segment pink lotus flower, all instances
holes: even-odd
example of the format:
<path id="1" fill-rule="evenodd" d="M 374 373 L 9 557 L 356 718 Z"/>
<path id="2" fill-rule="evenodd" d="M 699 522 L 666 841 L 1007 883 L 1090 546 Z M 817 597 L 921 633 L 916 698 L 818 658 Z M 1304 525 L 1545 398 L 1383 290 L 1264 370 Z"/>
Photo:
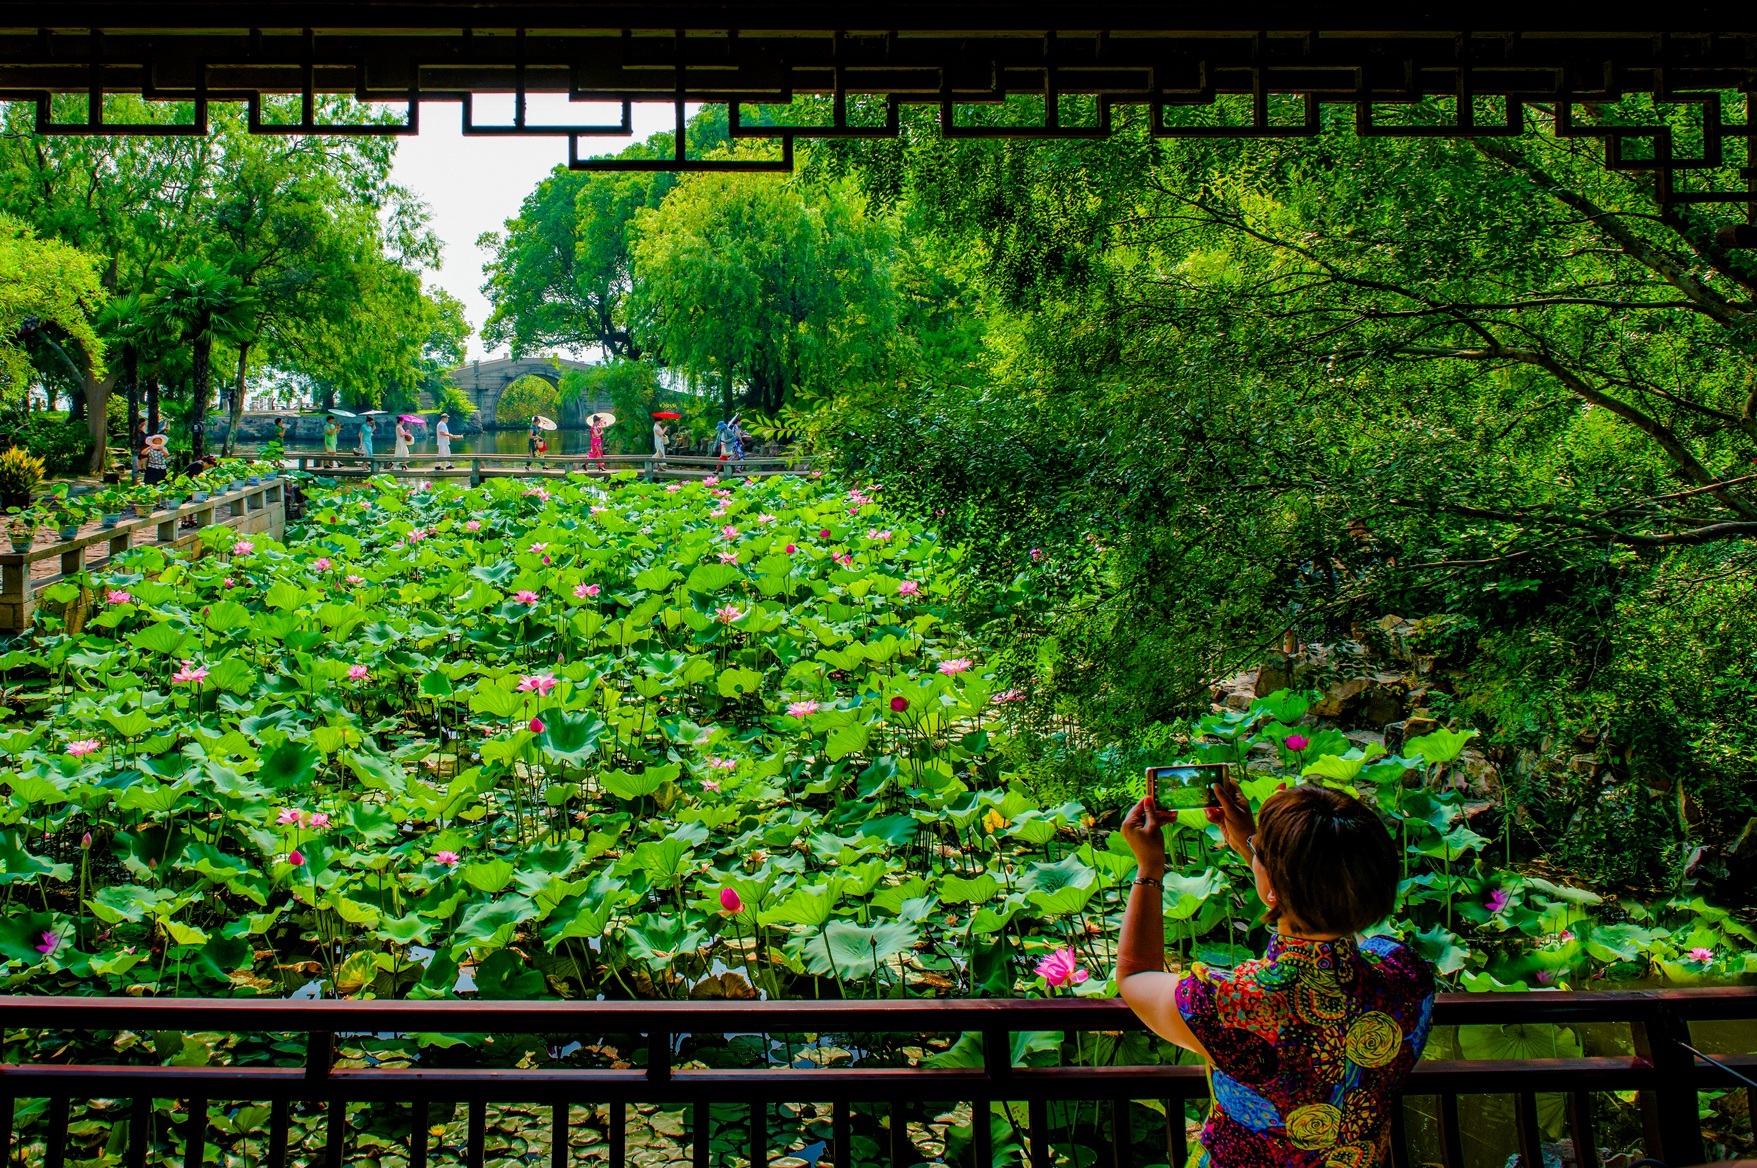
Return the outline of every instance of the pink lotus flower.
<path id="1" fill-rule="evenodd" d="M 887 542 L 893 538 L 893 532 L 890 530 L 868 529 L 867 538 L 877 540 L 883 542 Z"/>
<path id="2" fill-rule="evenodd" d="M 720 504 L 710 511 L 710 518 L 720 518 L 726 515 L 728 511 L 728 507 L 724 504 Z"/>
<path id="3" fill-rule="evenodd" d="M 330 570 L 332 566 L 331 561 L 326 557 L 320 557 L 315 560 L 313 565 L 316 570 L 322 572 L 326 572 Z"/>
<path id="4" fill-rule="evenodd" d="M 1304 751 L 1311 743 L 1308 737 L 1298 734 L 1289 734 L 1284 740 L 1284 745 L 1288 750 L 1296 753 Z"/>
<path id="5" fill-rule="evenodd" d="M 906 698 L 899 695 L 893 697 L 890 701 L 890 708 L 893 713 L 901 713 L 906 711 L 909 704 Z"/>
<path id="6" fill-rule="evenodd" d="M 715 610 L 714 621 L 726 625 L 732 625 L 746 614 L 734 604 L 728 603 Z"/>
<path id="7" fill-rule="evenodd" d="M 1060 987 L 1065 984 L 1077 985 L 1085 982 L 1090 976 L 1087 970 L 1079 967 L 1077 955 L 1071 947 L 1064 947 L 1044 958 L 1035 968 L 1035 972 L 1052 987 Z"/>
<path id="8" fill-rule="evenodd" d="M 703 480 L 704 486 L 713 487 L 719 484 L 720 480 L 717 475 L 708 475 Z"/>
<path id="9" fill-rule="evenodd" d="M 721 564 L 730 565 L 736 565 L 739 560 L 738 552 L 723 552 L 718 554 L 718 559 Z"/>
<path id="10" fill-rule="evenodd" d="M 66 754 L 72 757 L 79 758 L 99 751 L 102 747 L 102 741 L 95 739 L 82 739 L 69 742 L 66 747 Z"/>
<path id="11" fill-rule="evenodd" d="M 800 718 L 805 718 L 817 712 L 820 704 L 814 700 L 802 700 L 789 703 L 786 711 L 789 716 Z"/>
<path id="12" fill-rule="evenodd" d="M 589 509 L 590 514 L 595 515 L 605 513 L 610 509 L 608 507 L 600 505 L 592 505 Z"/>
<path id="13" fill-rule="evenodd" d="M 41 942 L 35 947 L 37 951 L 47 956 L 52 956 L 62 948 L 65 938 L 57 932 L 51 931 L 41 933 Z"/>
<path id="14" fill-rule="evenodd" d="M 314 813 L 309 815 L 308 823 L 311 828 L 320 830 L 327 827 L 330 822 L 330 816 L 326 813 Z"/>
<path id="15" fill-rule="evenodd" d="M 720 891 L 719 899 L 724 911 L 734 914 L 742 913 L 744 907 L 738 894 L 733 888 L 725 888 Z"/>
<path id="16" fill-rule="evenodd" d="M 108 604 L 115 605 L 130 603 L 133 598 L 128 591 L 121 589 L 111 589 L 106 592 L 105 599 Z"/>
<path id="17" fill-rule="evenodd" d="M 601 590 L 598 584 L 578 584 L 572 592 L 576 599 L 589 599 L 596 598 Z"/>
<path id="18" fill-rule="evenodd" d="M 345 582 L 351 586 L 357 586 L 362 585 L 366 582 L 364 578 L 355 574 L 350 574 L 345 577 Z"/>
<path id="19" fill-rule="evenodd" d="M 409 542 L 421 542 L 426 538 L 427 534 L 425 530 L 421 528 L 415 528 L 410 531 L 406 537 Z"/>
<path id="20" fill-rule="evenodd" d="M 775 515 L 765 512 L 758 515 L 757 520 L 759 524 L 765 525 L 769 525 L 778 521 Z"/>
<path id="21" fill-rule="evenodd" d="M 545 502 L 549 500 L 550 496 L 549 492 L 544 488 L 540 486 L 532 486 L 523 492 L 524 496 L 529 497 L 536 497 Z"/>
<path id="22" fill-rule="evenodd" d="M 710 768 L 730 771 L 735 770 L 738 765 L 736 759 L 724 758 L 718 758 L 716 759 L 711 759 L 708 764 Z"/>
<path id="23" fill-rule="evenodd" d="M 517 689 L 521 692 L 536 692 L 541 697 L 547 697 L 557 684 L 557 679 L 549 674 L 522 677 Z"/>
<path id="24" fill-rule="evenodd" d="M 920 585 L 916 582 L 907 580 L 900 583 L 898 590 L 898 596 L 917 596 L 920 592 Z"/>
<path id="25" fill-rule="evenodd" d="M 276 820 L 277 825 L 289 826 L 301 824 L 305 813 L 291 808 L 286 808 L 281 811 Z"/>
<path id="26" fill-rule="evenodd" d="M 182 668 L 172 676 L 173 683 L 191 683 L 199 687 L 203 683 L 209 672 L 205 666 L 193 666 L 190 660 L 185 659 L 181 662 Z"/>
<path id="27" fill-rule="evenodd" d="M 1508 905 L 1510 901 L 1510 896 L 1505 890 L 1495 889 L 1486 897 L 1485 906 L 1491 914 L 1497 914 L 1503 911 Z"/>
<path id="28" fill-rule="evenodd" d="M 363 511 L 370 509 L 371 505 L 370 501 L 363 500 L 358 503 L 359 509 Z"/>
<path id="29" fill-rule="evenodd" d="M 540 734 L 546 729 L 546 725 L 537 717 L 532 717 L 529 723 L 529 728 L 532 733 Z"/>
<path id="30" fill-rule="evenodd" d="M 737 528 L 731 525 L 726 525 L 721 528 L 721 533 L 722 537 L 728 540 L 733 540 L 737 538 L 739 534 Z"/>
<path id="31" fill-rule="evenodd" d="M 441 850 L 434 853 L 433 860 L 449 867 L 455 867 L 459 864 L 461 857 L 457 852 L 448 850 Z"/>
<path id="32" fill-rule="evenodd" d="M 533 606 L 539 602 L 540 598 L 539 594 L 533 591 L 527 590 L 520 590 L 513 595 L 513 600 L 517 603 Z"/>
<path id="33" fill-rule="evenodd" d="M 798 546 L 792 543 L 788 543 L 785 547 L 785 553 L 788 555 L 796 554 Z"/>
<path id="34" fill-rule="evenodd" d="M 230 577 L 226 577 L 223 581 L 223 586 L 228 589 L 234 588 L 235 583 L 234 578 Z"/>
<path id="35" fill-rule="evenodd" d="M 1557 937 L 1563 944 L 1571 942 L 1575 939 L 1575 935 L 1569 930 L 1564 929 Z"/>
<path id="36" fill-rule="evenodd" d="M 289 853 L 287 858 L 290 865 L 297 868 L 304 866 L 306 859 L 299 850 L 295 849 Z"/>
<path id="37" fill-rule="evenodd" d="M 827 539 L 831 538 L 831 531 L 828 529 L 821 529 L 819 532 L 819 539 Z"/>
<path id="38" fill-rule="evenodd" d="M 465 530 L 472 533 L 480 530 L 481 526 L 481 522 L 477 519 L 472 518 L 464 524 Z"/>
<path id="39" fill-rule="evenodd" d="M 668 494 L 673 494 L 677 493 L 682 489 L 682 485 L 679 483 L 674 482 L 667 484 L 665 489 Z"/>
<path id="40" fill-rule="evenodd" d="M 721 790 L 721 786 L 717 781 L 711 780 L 704 780 L 702 785 L 704 790 L 717 793 Z"/>
<path id="41" fill-rule="evenodd" d="M 733 498 L 733 492 L 721 489 L 712 491 L 713 497 L 725 500 Z"/>
<path id="42" fill-rule="evenodd" d="M 528 549 L 531 554 L 541 554 L 548 548 L 548 543 L 538 541 L 531 544 Z"/>
<path id="43" fill-rule="evenodd" d="M 940 662 L 938 666 L 938 672 L 943 675 L 952 676 L 965 672 L 972 668 L 973 662 L 968 658 L 955 658 Z"/>
<path id="44" fill-rule="evenodd" d="M 236 542 L 232 548 L 232 554 L 240 556 L 251 554 L 254 550 L 254 545 L 252 541 L 244 540 Z"/>
<path id="45" fill-rule="evenodd" d="M 369 671 L 366 666 L 359 664 L 353 664 L 348 671 L 348 677 L 350 681 L 358 683 L 368 680 L 369 675 Z"/>
<path id="46" fill-rule="evenodd" d="M 1687 957 L 1692 961 L 1704 964 L 1711 963 L 1714 959 L 1712 948 L 1696 947 L 1688 951 Z"/>
<path id="47" fill-rule="evenodd" d="M 842 565 L 846 568 L 852 568 L 853 564 L 853 556 L 849 553 L 835 553 L 832 557 L 834 561 Z"/>

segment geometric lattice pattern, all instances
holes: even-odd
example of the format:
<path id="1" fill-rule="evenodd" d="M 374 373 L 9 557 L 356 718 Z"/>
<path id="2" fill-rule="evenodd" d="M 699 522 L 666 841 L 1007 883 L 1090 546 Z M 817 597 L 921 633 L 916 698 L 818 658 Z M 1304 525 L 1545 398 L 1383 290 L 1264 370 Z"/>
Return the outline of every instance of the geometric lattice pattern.
<path id="1" fill-rule="evenodd" d="M 251 131 L 266 134 L 414 134 L 427 105 L 458 105 L 465 134 L 567 137 L 570 165 L 582 169 L 789 169 L 795 140 L 896 135 L 904 106 L 931 106 L 946 137 L 1091 138 L 1110 134 L 1118 107 L 1145 108 L 1154 135 L 1295 138 L 1317 133 L 1328 109 L 1347 106 L 1361 135 L 1479 136 L 1523 134 L 1537 111 L 1558 136 L 1602 139 L 1607 167 L 1652 173 L 1661 203 L 1731 202 L 1757 223 L 1757 127 L 1750 96 L 1757 79 L 1757 26 L 1722 32 L 1421 30 L 1157 31 L 1136 5 L 1127 27 L 1073 31 L 1002 27 L 1033 6 L 962 6 L 965 28 L 817 29 L 795 8 L 790 31 L 772 30 L 781 17 L 764 8 L 759 28 L 408 28 L 433 6 L 371 11 L 361 18 L 391 27 L 343 29 L 224 27 L 259 10 L 219 3 L 199 8 L 201 22 L 154 3 L 158 27 L 0 28 L 0 100 L 35 102 L 38 131 L 48 134 L 204 134 L 212 103 L 243 103 Z M 631 133 L 635 102 L 671 104 L 679 126 L 673 157 L 636 161 L 580 157 L 581 137 Z M 735 138 L 766 142 L 726 157 L 701 159 L 681 133 L 685 103 L 724 103 Z M 605 103 L 620 116 L 541 126 L 527 116 L 527 98 L 538 93 L 565 94 L 572 103 Z M 107 97 L 118 92 L 178 104 L 178 122 L 117 123 L 106 117 Z M 514 115 L 503 124 L 483 124 L 474 102 L 483 93 L 512 94 Z M 317 98 L 336 93 L 379 107 L 372 118 L 340 119 Z M 268 94 L 297 96 L 297 117 L 269 118 L 262 99 Z M 741 11 L 736 3 L 701 10 L 703 22 Z M 1099 20 L 1120 7 L 1099 5 L 1069 17 Z M 586 19 L 588 5 L 552 10 Z M 1727 27 L 1753 24 L 1754 5 Z M 19 3 L 0 0 L 0 22 Z M 50 6 L 73 17 L 81 5 Z"/>

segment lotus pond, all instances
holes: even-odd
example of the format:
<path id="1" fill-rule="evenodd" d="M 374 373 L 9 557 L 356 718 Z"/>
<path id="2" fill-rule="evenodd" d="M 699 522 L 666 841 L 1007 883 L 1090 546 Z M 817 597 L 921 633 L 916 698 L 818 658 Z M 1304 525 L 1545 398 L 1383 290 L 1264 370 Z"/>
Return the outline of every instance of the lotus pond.
<path id="1" fill-rule="evenodd" d="M 609 483 L 492 481 L 472 490 L 378 480 L 354 489 L 316 488 L 307 521 L 282 544 L 211 528 L 194 558 L 137 548 L 84 591 L 69 583 L 48 597 L 69 607 L 1 659 L 8 681 L 0 947 L 12 989 L 47 992 L 660 997 L 1107 994 L 1113 935 L 1133 867 L 1107 806 L 1044 806 L 1011 778 L 1010 692 L 994 679 L 979 638 L 959 622 L 960 554 L 865 493 L 813 477 L 660 485 L 622 479 Z M 1469 737 L 1442 729 L 1389 758 L 1302 722 L 1308 698 L 1284 692 L 1195 726 L 1188 757 L 1254 761 L 1245 789 L 1258 802 L 1285 781 L 1336 782 L 1364 793 L 1397 819 L 1407 861 L 1399 929 L 1455 984 L 1476 989 L 1658 975 L 1681 984 L 1751 971 L 1749 930 L 1698 898 L 1645 906 L 1493 867 L 1495 814 L 1470 820 L 1445 775 Z M 1196 812 L 1185 812 L 1166 896 L 1168 935 L 1181 956 L 1227 965 L 1261 939 L 1252 884 Z"/>
<path id="2" fill-rule="evenodd" d="M 310 514 L 280 542 L 211 528 L 194 556 L 137 548 L 98 577 L 53 588 L 34 635 L 3 654 L 0 956 L 9 992 L 494 998 L 1107 995 L 1115 932 L 1134 863 L 1111 826 L 1127 793 L 1048 807 L 1013 776 L 1020 748 L 1007 727 L 1023 696 L 1003 686 L 967 611 L 959 552 L 863 491 L 818 478 L 659 485 L 624 477 L 607 482 L 311 485 Z M 1449 778 L 1470 735 L 1441 730 L 1388 757 L 1308 718 L 1310 695 L 1279 693 L 1187 727 L 1185 758 L 1247 762 L 1246 792 L 1258 803 L 1286 781 L 1329 782 L 1357 790 L 1394 818 L 1406 858 L 1400 912 L 1391 923 L 1457 988 L 1486 989 L 1734 978 L 1754 971 L 1749 930 L 1696 897 L 1643 905 L 1497 866 L 1509 817 L 1464 799 Z M 1196 811 L 1183 814 L 1166 883 L 1167 936 L 1179 960 L 1230 964 L 1264 942 L 1252 882 Z M 678 1066 L 849 1061 L 980 1065 L 975 1038 L 696 1037 Z M 613 1065 L 640 1058 L 635 1038 L 484 1046 L 477 1035 L 358 1036 L 345 1058 Z M 1435 1033 L 1435 1054 L 1510 1058 L 1569 1053 L 1603 1040 L 1569 1027 L 1461 1028 Z M 102 1038 L 128 1059 L 298 1059 L 297 1051 L 233 1035 L 160 1035 Z M 1015 1057 L 1030 1064 L 1175 1058 L 1148 1037 L 1018 1035 Z M 918 1149 L 951 1157 L 970 1136 L 968 1107 L 921 1119 Z M 681 1137 L 680 1112 L 644 1108 L 636 1123 L 662 1160 Z M 514 1159 L 543 1153 L 515 1108 L 493 1118 Z M 248 1156 L 261 1108 L 228 1112 L 228 1157 Z M 778 1119 L 806 1149 L 826 1120 L 809 1109 Z M 1078 1108 L 1057 1151 L 1084 1165 L 1102 1140 L 1080 1141 Z M 1017 1118 L 995 1112 L 996 1156 L 1018 1155 Z M 363 1113 L 350 1120 L 366 1141 L 404 1121 Z M 119 1127 L 94 1120 L 81 1140 L 115 1143 Z M 729 1115 L 715 1142 L 739 1148 L 739 1119 Z M 434 1127 L 439 1144 L 461 1131 L 457 1114 Z"/>

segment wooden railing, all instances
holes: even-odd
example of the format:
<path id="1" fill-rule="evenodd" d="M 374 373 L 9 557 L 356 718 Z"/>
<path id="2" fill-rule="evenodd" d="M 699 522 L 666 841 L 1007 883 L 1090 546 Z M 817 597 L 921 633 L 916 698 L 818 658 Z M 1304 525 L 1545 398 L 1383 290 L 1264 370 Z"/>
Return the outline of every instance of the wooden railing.
<path id="1" fill-rule="evenodd" d="M 427 479 L 467 479 L 473 486 L 490 477 L 564 477 L 568 475 L 606 476 L 631 469 L 648 479 L 698 480 L 711 476 L 735 478 L 804 473 L 810 470 L 809 458 L 792 456 L 752 456 L 739 460 L 677 454 L 660 459 L 652 455 L 606 455 L 595 458 L 584 454 L 534 456 L 514 454 L 477 454 L 448 457 L 426 454 L 399 457 L 387 454 L 361 455 L 356 453 L 324 454 L 294 450 L 288 454 L 300 470 L 331 477 L 363 477 L 380 474 Z"/>
<path id="2" fill-rule="evenodd" d="M 1165 1123 L 1164 1155 L 1180 1166 L 1188 1152 L 1183 1103 L 1208 1093 L 1200 1065 L 1013 1066 L 1010 1035 L 1026 1031 L 1119 1032 L 1141 1028 L 1131 1012 L 1116 1000 L 985 1000 L 698 1002 L 327 1001 L 0 997 L 9 1051 L 41 1051 L 34 1060 L 0 1065 L 0 1161 L 65 1166 L 75 1101 L 117 1126 L 110 1141 L 132 1168 L 163 1160 L 176 1143 L 162 1125 L 154 1137 L 153 1099 L 184 1100 L 186 1118 L 177 1125 L 185 1168 L 208 1162 L 214 1101 L 265 1103 L 263 1126 L 240 1134 L 236 1111 L 222 1134 L 259 1141 L 261 1163 L 280 1168 L 289 1163 L 290 1108 L 321 1109 L 327 1165 L 353 1163 L 348 1106 L 408 1108 L 401 1148 L 411 1168 L 429 1165 L 431 1110 L 465 1105 L 469 1121 L 460 1159 L 471 1168 L 483 1166 L 488 1104 L 546 1104 L 551 1166 L 566 1168 L 578 1152 L 569 1108 L 583 1104 L 606 1106 L 608 1168 L 626 1168 L 628 1108 L 633 1104 L 685 1104 L 693 1168 L 709 1168 L 712 1104 L 748 1109 L 748 1156 L 752 1168 L 768 1168 L 771 1112 L 782 1101 L 830 1103 L 832 1118 L 822 1164 L 855 1168 L 852 1108 L 875 1105 L 888 1119 L 888 1165 L 905 1168 L 925 1158 L 910 1142 L 909 1123 L 943 1101 L 968 1101 L 982 1118 L 992 1103 L 1025 1104 L 1024 1146 L 1028 1168 L 1051 1168 L 1049 1106 L 1084 1100 L 1109 1109 L 1108 1168 L 1131 1168 L 1140 1120 Z M 1392 1165 L 1412 1165 L 1406 1113 L 1416 1099 L 1437 1099 L 1439 1157 L 1446 1168 L 1464 1168 L 1459 1096 L 1512 1096 L 1516 1147 L 1526 1167 L 1541 1165 L 1539 1095 L 1562 1093 L 1578 1166 L 1598 1168 L 1593 1093 L 1637 1091 L 1647 1154 L 1675 1168 L 1702 1160 L 1698 1091 L 1741 1088 L 1757 1068 L 1753 1054 L 1701 1056 L 1692 1049 L 1691 1022 L 1757 1019 L 1757 990 L 1713 989 L 1616 993 L 1444 994 L 1436 1004 L 1435 1025 L 1619 1023 L 1628 1027 L 1627 1053 L 1513 1061 L 1422 1061 L 1392 1119 Z M 952 1035 L 962 1032 L 982 1035 L 982 1065 L 960 1069 L 869 1066 L 718 1070 L 675 1068 L 676 1049 L 692 1035 L 835 1035 L 853 1048 L 871 1034 Z M 644 1067 L 574 1067 L 554 1054 L 529 1066 L 468 1066 L 451 1057 L 402 1067 L 359 1065 L 362 1039 L 421 1033 L 538 1036 L 646 1050 Z M 59 1050 L 112 1049 L 115 1035 L 159 1032 L 303 1036 L 303 1054 L 247 1065 L 135 1065 L 64 1062 Z M 988 1123 L 972 1123 L 971 1168 L 990 1168 L 994 1148 Z M 13 1120 L 20 1100 L 47 1100 L 28 1143 Z M 1132 1104 L 1160 1100 L 1163 1112 Z M 357 1065 L 338 1066 L 338 1051 Z"/>
<path id="3" fill-rule="evenodd" d="M 208 498 L 155 512 L 145 517 L 128 517 L 107 528 L 97 527 L 83 531 L 71 539 L 40 544 L 23 553 L 0 549 L 0 633 L 17 632 L 29 627 L 39 593 L 55 584 L 90 569 L 104 566 L 111 558 L 141 543 L 137 536 L 146 533 L 148 543 L 171 549 L 193 542 L 201 529 L 217 523 L 234 527 L 242 534 L 264 531 L 279 539 L 284 529 L 284 481 L 278 480 L 210 494 Z M 34 566 L 49 560 L 58 560 L 58 571 L 38 572 Z M 194 519 L 194 528 L 182 529 L 184 519 Z"/>

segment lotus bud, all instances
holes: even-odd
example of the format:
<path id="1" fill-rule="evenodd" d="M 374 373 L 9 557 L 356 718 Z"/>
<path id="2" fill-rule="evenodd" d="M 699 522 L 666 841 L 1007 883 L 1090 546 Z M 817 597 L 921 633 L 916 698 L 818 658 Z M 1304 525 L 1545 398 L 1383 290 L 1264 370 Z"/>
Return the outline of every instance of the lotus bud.
<path id="1" fill-rule="evenodd" d="M 738 894 L 733 888 L 723 888 L 720 893 L 720 901 L 723 908 L 726 912 L 736 914 L 742 912 L 744 907 Z"/>

